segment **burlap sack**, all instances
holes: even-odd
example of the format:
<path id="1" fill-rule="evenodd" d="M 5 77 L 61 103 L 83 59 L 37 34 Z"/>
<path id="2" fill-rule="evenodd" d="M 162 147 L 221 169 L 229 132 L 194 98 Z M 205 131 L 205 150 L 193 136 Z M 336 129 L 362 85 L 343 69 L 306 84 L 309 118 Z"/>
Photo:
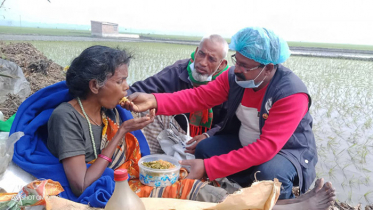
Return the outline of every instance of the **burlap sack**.
<path id="1" fill-rule="evenodd" d="M 264 181 L 256 182 L 250 187 L 241 189 L 235 193 L 228 196 L 223 202 L 218 204 L 214 203 L 202 202 L 186 200 L 163 198 L 141 198 L 147 210 L 161 210 L 167 209 L 188 210 L 192 209 L 197 210 L 228 210 L 239 209 L 262 210 L 271 210 L 279 198 L 281 183 L 276 179 L 273 181 Z M 71 209 L 78 210 L 90 210 L 94 209 L 84 205 L 76 203 L 60 198 L 54 196 L 47 199 L 46 210 L 67 210 Z"/>

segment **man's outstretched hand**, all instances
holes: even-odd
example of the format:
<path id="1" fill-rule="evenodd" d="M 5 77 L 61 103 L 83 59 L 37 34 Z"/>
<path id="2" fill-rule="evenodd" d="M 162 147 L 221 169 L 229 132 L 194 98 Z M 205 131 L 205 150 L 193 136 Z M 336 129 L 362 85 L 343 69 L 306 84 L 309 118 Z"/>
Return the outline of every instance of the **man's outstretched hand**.
<path id="1" fill-rule="evenodd" d="M 142 112 L 146 111 L 150 109 L 157 109 L 157 102 L 155 96 L 152 94 L 140 93 L 136 92 L 128 96 L 127 101 L 123 102 L 120 103 L 121 106 L 126 109 L 130 111 L 137 112 Z"/>
<path id="2" fill-rule="evenodd" d="M 204 165 L 204 161 L 201 159 L 193 159 L 189 160 L 183 160 L 178 162 L 182 165 L 185 165 L 190 166 L 190 170 L 188 176 L 185 178 L 190 179 L 201 179 L 206 176 L 205 166 Z"/>

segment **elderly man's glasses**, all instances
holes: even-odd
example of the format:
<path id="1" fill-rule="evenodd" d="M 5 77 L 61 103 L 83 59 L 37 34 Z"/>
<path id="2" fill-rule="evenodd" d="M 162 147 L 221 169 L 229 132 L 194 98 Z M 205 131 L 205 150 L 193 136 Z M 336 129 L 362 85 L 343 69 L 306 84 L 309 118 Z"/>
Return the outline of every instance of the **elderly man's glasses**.
<path id="1" fill-rule="evenodd" d="M 245 65 L 247 64 L 243 64 L 239 62 L 237 62 L 236 58 L 236 54 L 233 54 L 231 57 L 231 58 L 233 65 L 237 66 L 235 67 L 241 67 L 239 68 L 245 72 L 243 73 L 247 73 L 248 72 L 256 69 L 265 67 L 265 65 L 263 64 L 259 64 L 259 66 L 254 67 L 250 68 Z"/>

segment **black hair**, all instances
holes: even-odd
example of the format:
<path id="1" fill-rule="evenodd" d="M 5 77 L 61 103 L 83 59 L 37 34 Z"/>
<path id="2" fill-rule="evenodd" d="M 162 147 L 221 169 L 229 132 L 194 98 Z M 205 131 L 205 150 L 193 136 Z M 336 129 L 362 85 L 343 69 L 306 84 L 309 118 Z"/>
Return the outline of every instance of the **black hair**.
<path id="1" fill-rule="evenodd" d="M 92 46 L 86 49 L 77 57 L 73 60 L 66 74 L 66 83 L 68 87 L 70 93 L 74 98 L 79 97 L 85 99 L 90 91 L 89 84 L 92 79 L 96 80 L 99 86 L 103 86 L 107 78 L 114 75 L 117 68 L 122 65 L 125 64 L 129 66 L 129 63 L 132 56 L 123 49 L 114 49 L 109 47 L 96 45 L 97 46 Z"/>

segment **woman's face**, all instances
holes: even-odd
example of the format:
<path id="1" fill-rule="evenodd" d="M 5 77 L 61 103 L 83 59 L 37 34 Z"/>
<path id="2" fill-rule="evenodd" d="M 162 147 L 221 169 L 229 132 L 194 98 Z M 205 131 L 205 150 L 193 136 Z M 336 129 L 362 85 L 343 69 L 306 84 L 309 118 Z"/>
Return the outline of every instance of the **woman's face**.
<path id="1" fill-rule="evenodd" d="M 127 90 L 129 89 L 129 85 L 127 84 L 128 70 L 128 65 L 124 64 L 116 68 L 114 75 L 108 78 L 103 87 L 99 88 L 98 93 L 98 98 L 101 105 L 106 108 L 110 109 L 115 108 L 115 107 L 123 97 L 127 95 Z"/>

